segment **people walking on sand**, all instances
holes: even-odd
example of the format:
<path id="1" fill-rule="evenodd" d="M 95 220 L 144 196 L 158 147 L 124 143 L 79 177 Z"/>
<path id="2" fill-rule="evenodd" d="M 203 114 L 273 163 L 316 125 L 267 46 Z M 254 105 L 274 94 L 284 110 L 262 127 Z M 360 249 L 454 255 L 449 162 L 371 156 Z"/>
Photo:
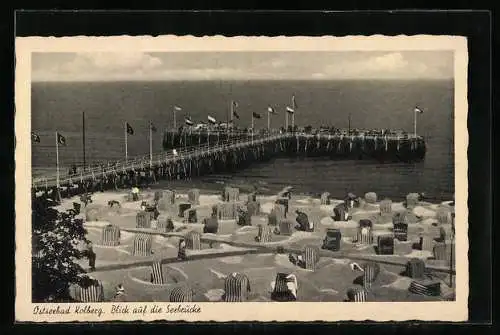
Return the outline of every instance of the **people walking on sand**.
<path id="1" fill-rule="evenodd" d="M 112 300 L 114 301 L 112 302 L 125 302 L 127 301 L 126 298 L 125 290 L 123 286 L 123 284 L 119 284 L 115 289 L 115 294 Z"/>

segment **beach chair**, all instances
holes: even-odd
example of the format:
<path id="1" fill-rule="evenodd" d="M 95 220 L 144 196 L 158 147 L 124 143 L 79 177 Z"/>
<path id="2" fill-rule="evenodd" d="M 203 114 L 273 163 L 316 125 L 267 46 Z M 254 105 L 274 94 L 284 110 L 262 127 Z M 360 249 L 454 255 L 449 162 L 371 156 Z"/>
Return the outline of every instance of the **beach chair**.
<path id="1" fill-rule="evenodd" d="M 165 284 L 163 273 L 163 268 L 160 260 L 156 262 L 153 262 L 151 266 L 151 283 L 154 284 L 161 285 Z"/>
<path id="2" fill-rule="evenodd" d="M 379 205 L 380 209 L 380 215 L 390 215 L 392 212 L 392 201 L 388 199 L 385 199 L 381 201 Z"/>
<path id="3" fill-rule="evenodd" d="M 383 235 L 379 235 L 377 238 L 377 254 L 382 255 L 393 255 L 394 253 L 394 235 L 392 234 L 385 234 Z"/>
<path id="4" fill-rule="evenodd" d="M 373 286 L 372 285 L 377 279 L 380 272 L 380 265 L 377 263 L 373 262 L 369 262 L 362 265 L 363 271 L 363 286 L 365 289 L 369 289 Z"/>
<path id="5" fill-rule="evenodd" d="M 316 267 L 316 265 L 319 261 L 320 258 L 319 253 L 319 248 L 314 246 L 306 246 L 303 251 L 302 256 L 304 264 L 305 269 L 315 271 Z"/>
<path id="6" fill-rule="evenodd" d="M 217 234 L 218 230 L 218 220 L 216 216 L 213 216 L 209 218 L 204 218 L 202 222 L 203 222 L 203 233 L 208 233 Z"/>
<path id="7" fill-rule="evenodd" d="M 184 212 L 192 207 L 190 203 L 179 203 L 178 208 L 178 215 L 180 218 L 184 218 Z"/>
<path id="8" fill-rule="evenodd" d="M 259 224 L 258 227 L 258 234 L 255 241 L 263 243 L 272 242 L 272 230 L 270 226 L 266 225 Z"/>
<path id="9" fill-rule="evenodd" d="M 369 192 L 365 194 L 364 199 L 366 203 L 373 204 L 377 202 L 377 194 L 374 192 Z"/>
<path id="10" fill-rule="evenodd" d="M 140 234 L 136 234 L 135 239 L 134 237 L 133 254 L 135 256 L 150 256 L 152 253 L 152 236 L 149 234 L 138 233 Z"/>
<path id="11" fill-rule="evenodd" d="M 136 227 L 139 228 L 150 228 L 151 226 L 151 218 L 152 220 L 151 214 L 150 212 L 142 211 L 141 211 L 137 213 L 136 218 Z"/>
<path id="12" fill-rule="evenodd" d="M 185 285 L 181 285 L 174 288 L 172 290 L 170 294 L 169 301 L 172 302 L 192 302 L 193 300 L 193 291 L 189 286 Z"/>
<path id="13" fill-rule="evenodd" d="M 440 242 L 439 242 L 435 244 L 432 250 L 433 254 L 435 260 L 446 261 L 450 260 L 447 254 L 447 247 L 446 243 Z"/>
<path id="14" fill-rule="evenodd" d="M 364 245 L 369 245 L 373 244 L 373 236 L 372 229 L 368 227 L 358 227 L 356 234 L 353 239 L 353 242 Z"/>
<path id="15" fill-rule="evenodd" d="M 351 288 L 347 290 L 347 302 L 364 302 L 368 301 L 367 296 L 367 292 L 364 288 L 356 287 L 355 288 Z"/>
<path id="16" fill-rule="evenodd" d="M 322 247 L 320 248 L 325 249 L 332 251 L 338 251 L 340 250 L 341 242 L 342 235 L 340 229 L 330 228 L 329 227 L 326 231 L 326 235 L 323 241 Z"/>
<path id="17" fill-rule="evenodd" d="M 334 221 L 346 221 L 349 219 L 349 215 L 348 210 L 345 204 L 338 204 L 334 209 L 334 218 L 333 216 Z"/>
<path id="18" fill-rule="evenodd" d="M 201 242 L 200 237 L 201 239 L 201 234 L 195 231 L 190 231 L 185 235 L 186 248 L 192 250 L 201 250 Z"/>
<path id="19" fill-rule="evenodd" d="M 70 288 L 70 296 L 75 300 L 82 303 L 95 303 L 104 302 L 104 290 L 103 286 L 101 282 L 94 279 L 90 285 L 75 285 Z"/>
<path id="20" fill-rule="evenodd" d="M 251 290 L 249 278 L 244 274 L 235 272 L 226 277 L 224 284 L 224 291 L 223 300 L 226 302 L 244 302 L 248 300 L 248 295 Z"/>
<path id="21" fill-rule="evenodd" d="M 406 200 L 405 204 L 407 209 L 412 209 L 419 204 L 420 195 L 417 193 L 410 193 L 406 196 Z"/>
<path id="22" fill-rule="evenodd" d="M 287 217 L 289 205 L 289 198 L 281 197 L 283 198 L 279 198 L 276 200 L 276 204 L 281 205 L 283 206 L 284 210 L 283 214 L 285 218 Z"/>
<path id="23" fill-rule="evenodd" d="M 331 202 L 330 198 L 330 194 L 329 192 L 325 192 L 321 194 L 320 203 L 322 205 L 330 205 Z"/>
<path id="24" fill-rule="evenodd" d="M 184 211 L 184 219 L 186 223 L 196 223 L 197 221 L 197 210 L 193 208 L 191 208 Z"/>
<path id="25" fill-rule="evenodd" d="M 425 262 L 422 260 L 418 258 L 412 258 L 407 262 L 405 270 L 405 273 L 407 277 L 418 279 L 424 278 L 425 270 Z"/>
<path id="26" fill-rule="evenodd" d="M 393 230 L 395 238 L 399 240 L 400 241 L 407 241 L 408 237 L 408 224 L 399 222 L 400 223 L 393 224 Z"/>
<path id="27" fill-rule="evenodd" d="M 120 228 L 117 226 L 112 225 L 108 225 L 104 227 L 103 226 L 101 241 L 101 245 L 106 246 L 118 246 L 120 243 Z"/>
<path id="28" fill-rule="evenodd" d="M 439 208 L 436 214 L 437 216 L 437 220 L 439 224 L 451 224 L 452 220 L 452 211 L 446 208 Z"/>
<path id="29" fill-rule="evenodd" d="M 271 283 L 272 292 L 271 293 L 271 300 L 281 302 L 297 301 L 298 284 L 296 276 L 292 274 L 282 273 L 277 273 L 274 283 Z"/>
<path id="30" fill-rule="evenodd" d="M 415 280 L 411 282 L 408 289 L 411 293 L 419 295 L 430 296 L 441 296 L 441 289 L 440 282 L 436 280 L 430 279 L 422 279 L 420 280 Z"/>
<path id="31" fill-rule="evenodd" d="M 279 234 L 284 236 L 288 236 L 292 235 L 293 231 L 293 222 L 292 222 L 287 219 L 284 219 L 280 221 L 278 226 L 279 228 Z"/>
<path id="32" fill-rule="evenodd" d="M 249 202 L 246 204 L 247 208 L 247 210 L 250 216 L 258 215 L 260 212 L 260 203 L 255 201 L 251 202 Z"/>
<path id="33" fill-rule="evenodd" d="M 200 204 L 199 200 L 200 194 L 200 190 L 198 189 L 190 189 L 188 192 L 188 201 L 193 205 L 198 205 Z"/>

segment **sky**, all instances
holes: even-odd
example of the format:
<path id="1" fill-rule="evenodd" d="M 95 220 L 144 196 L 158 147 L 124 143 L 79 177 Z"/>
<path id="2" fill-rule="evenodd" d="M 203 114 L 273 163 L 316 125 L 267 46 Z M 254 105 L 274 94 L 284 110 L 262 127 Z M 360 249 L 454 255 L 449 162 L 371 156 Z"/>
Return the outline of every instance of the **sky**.
<path id="1" fill-rule="evenodd" d="M 32 81 L 122 81 L 139 80 L 143 81 L 174 80 L 324 80 L 349 79 L 453 79 L 453 51 L 391 51 L 387 52 L 359 51 L 343 51 L 295 52 L 212 52 L 114 53 L 32 53 Z"/>

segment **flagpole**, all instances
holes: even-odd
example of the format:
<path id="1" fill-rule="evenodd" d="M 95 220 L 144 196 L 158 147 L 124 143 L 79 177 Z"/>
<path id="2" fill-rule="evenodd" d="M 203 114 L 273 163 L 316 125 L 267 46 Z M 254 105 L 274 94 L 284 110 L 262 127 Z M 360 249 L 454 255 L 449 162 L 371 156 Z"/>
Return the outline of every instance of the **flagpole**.
<path id="1" fill-rule="evenodd" d="M 286 109 L 285 114 L 285 132 L 288 132 L 288 112 Z"/>
<path id="2" fill-rule="evenodd" d="M 417 135 L 417 111 L 415 108 L 414 113 L 414 136 L 416 139 Z"/>
<path id="3" fill-rule="evenodd" d="M 176 127 L 176 109 L 174 105 L 173 112 L 173 126 L 174 130 L 178 129 Z"/>
<path id="4" fill-rule="evenodd" d="M 150 169 L 152 166 L 153 157 L 152 150 L 152 122 L 150 122 L 149 133 L 150 154 Z"/>
<path id="5" fill-rule="evenodd" d="M 128 142 L 127 135 L 127 123 L 126 120 L 124 125 L 125 135 L 125 159 L 127 165 L 128 163 L 128 145 L 127 140 Z"/>
<path id="6" fill-rule="evenodd" d="M 267 119 L 268 118 L 267 122 L 268 124 L 268 133 L 270 133 L 270 112 L 268 109 L 267 117 L 268 115 Z"/>
<path id="7" fill-rule="evenodd" d="M 251 138 L 253 143 L 254 133 L 254 115 L 252 111 L 252 117 L 251 126 L 252 130 L 251 131 L 251 135 L 252 137 Z"/>
<path id="8" fill-rule="evenodd" d="M 350 137 L 351 131 L 351 113 L 349 113 L 348 118 L 348 134 Z"/>
<path id="9" fill-rule="evenodd" d="M 58 133 L 56 130 L 56 182 L 57 192 L 59 192 L 60 181 L 59 162 L 59 158 L 58 141 Z"/>
<path id="10" fill-rule="evenodd" d="M 82 112 L 82 128 L 83 132 L 82 137 L 82 141 L 83 159 L 83 168 L 85 171 L 86 163 L 86 159 L 85 136 L 85 112 Z"/>

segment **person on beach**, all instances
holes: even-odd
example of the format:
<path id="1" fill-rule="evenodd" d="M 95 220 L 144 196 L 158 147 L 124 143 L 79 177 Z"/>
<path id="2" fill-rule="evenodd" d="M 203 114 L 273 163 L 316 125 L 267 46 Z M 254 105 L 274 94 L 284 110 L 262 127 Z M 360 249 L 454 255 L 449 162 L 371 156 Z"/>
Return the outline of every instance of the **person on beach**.
<path id="1" fill-rule="evenodd" d="M 115 294 L 112 300 L 114 302 L 125 302 L 127 301 L 126 298 L 125 290 L 122 284 L 119 284 L 115 289 Z"/>
<path id="2" fill-rule="evenodd" d="M 89 265 L 90 271 L 95 271 L 95 267 L 96 255 L 94 251 L 93 250 L 93 246 L 92 242 L 88 241 L 90 242 L 87 245 L 87 256 L 89 261 Z"/>
<path id="3" fill-rule="evenodd" d="M 139 188 L 137 186 L 133 186 L 131 192 L 132 196 L 132 200 L 134 201 L 138 201 L 139 199 Z"/>
<path id="4" fill-rule="evenodd" d="M 179 242 L 178 250 L 178 254 L 177 259 L 182 260 L 186 260 L 187 256 L 186 255 L 186 243 L 184 239 L 180 239 Z"/>
<path id="5" fill-rule="evenodd" d="M 295 211 L 297 215 L 296 220 L 296 222 L 299 224 L 294 228 L 300 231 L 313 231 L 314 229 L 312 221 L 310 222 L 306 213 L 302 212 L 298 209 Z"/>

